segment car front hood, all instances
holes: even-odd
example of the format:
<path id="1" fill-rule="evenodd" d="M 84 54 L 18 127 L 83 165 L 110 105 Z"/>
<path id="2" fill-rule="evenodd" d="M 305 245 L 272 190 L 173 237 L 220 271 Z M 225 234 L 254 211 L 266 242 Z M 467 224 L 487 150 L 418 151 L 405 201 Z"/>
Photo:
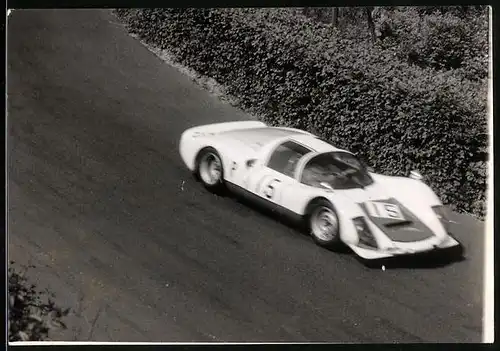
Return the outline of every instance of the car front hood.
<path id="1" fill-rule="evenodd" d="M 396 242 L 411 242 L 424 240 L 434 236 L 432 230 L 420 220 L 417 216 L 394 197 L 388 189 L 380 184 L 375 183 L 362 189 L 350 189 L 344 191 L 344 195 L 354 202 L 358 204 L 363 211 L 366 217 L 390 239 Z"/>

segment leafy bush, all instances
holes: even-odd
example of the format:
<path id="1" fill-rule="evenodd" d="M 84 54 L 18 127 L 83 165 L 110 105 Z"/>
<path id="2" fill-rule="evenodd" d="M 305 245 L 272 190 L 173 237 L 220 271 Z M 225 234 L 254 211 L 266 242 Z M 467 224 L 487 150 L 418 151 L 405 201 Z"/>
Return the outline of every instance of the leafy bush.
<path id="1" fill-rule="evenodd" d="M 399 58 L 422 67 L 430 67 L 436 70 L 458 70 L 466 79 L 479 80 L 486 78 L 488 74 L 488 14 L 485 8 L 467 10 L 456 7 L 444 8 L 411 8 L 398 9 L 391 12 L 385 17 L 384 24 L 391 29 L 390 34 L 381 41 L 381 45 L 386 48 L 392 47 L 398 54 Z"/>
<path id="2" fill-rule="evenodd" d="M 296 9 L 247 9 L 143 9 L 127 19 L 131 30 L 147 42 L 172 52 L 180 62 L 205 75 L 212 77 L 225 86 L 227 92 L 237 97 L 242 107 L 258 113 L 270 124 L 291 126 L 306 129 L 364 156 L 380 172 L 396 175 L 407 175 L 410 169 L 417 168 L 426 175 L 431 186 L 445 203 L 458 210 L 484 215 L 487 134 L 486 117 L 486 85 L 484 80 L 472 81 L 453 70 L 439 73 L 425 65 L 418 66 L 397 59 L 401 46 L 373 46 L 369 39 L 357 41 L 341 36 L 335 28 L 298 14 Z"/>
<path id="3" fill-rule="evenodd" d="M 9 342 L 18 341 L 42 341 L 47 339 L 50 330 L 58 328 L 67 328 L 61 319 L 70 313 L 68 308 L 64 310 L 57 306 L 53 300 L 49 297 L 46 303 L 45 294 L 36 290 L 36 286 L 29 283 L 24 273 L 17 270 L 12 266 L 12 262 L 8 269 L 8 289 L 9 293 L 8 312 L 8 334 Z"/>

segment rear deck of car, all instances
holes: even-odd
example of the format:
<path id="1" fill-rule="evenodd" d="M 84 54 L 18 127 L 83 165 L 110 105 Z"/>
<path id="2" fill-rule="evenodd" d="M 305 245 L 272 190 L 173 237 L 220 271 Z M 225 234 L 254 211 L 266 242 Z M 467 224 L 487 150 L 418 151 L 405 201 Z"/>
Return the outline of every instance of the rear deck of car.
<path id="1" fill-rule="evenodd" d="M 263 146 L 264 145 L 275 140 L 286 137 L 295 135 L 299 135 L 302 133 L 298 132 L 279 128 L 269 127 L 264 127 L 260 128 L 255 128 L 239 130 L 223 132 L 217 136 L 224 137 L 228 137 L 246 144 L 255 144 Z"/>
<path id="2" fill-rule="evenodd" d="M 315 152 L 321 153 L 323 152 L 340 151 L 344 151 L 324 141 L 317 137 L 308 135 L 298 135 L 293 135 L 290 139 L 306 146 L 310 148 Z"/>
<path id="3" fill-rule="evenodd" d="M 339 150 L 330 144 L 304 131 L 275 127 L 263 127 L 261 128 L 255 128 L 223 132 L 218 135 L 218 137 L 227 137 L 253 148 L 258 149 L 271 142 L 280 139 L 287 139 L 295 141 L 306 146 L 316 152 L 325 152 Z"/>

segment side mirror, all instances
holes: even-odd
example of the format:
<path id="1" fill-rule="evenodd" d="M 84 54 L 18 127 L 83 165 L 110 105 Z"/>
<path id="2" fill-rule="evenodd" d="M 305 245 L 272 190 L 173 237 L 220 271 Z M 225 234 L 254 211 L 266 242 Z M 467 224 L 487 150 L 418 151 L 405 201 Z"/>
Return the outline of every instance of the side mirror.
<path id="1" fill-rule="evenodd" d="M 423 176 L 417 171 L 416 170 L 412 170 L 411 172 L 410 170 L 410 175 L 408 176 L 412 179 L 417 180 L 422 180 Z"/>
<path id="2" fill-rule="evenodd" d="M 322 187 L 327 189 L 328 190 L 332 191 L 334 190 L 332 186 L 329 184 L 325 182 L 321 182 L 320 184 Z"/>
<path id="3" fill-rule="evenodd" d="M 248 168 L 253 167 L 256 162 L 256 159 L 249 159 L 251 160 L 247 160 L 246 163 L 246 167 Z"/>

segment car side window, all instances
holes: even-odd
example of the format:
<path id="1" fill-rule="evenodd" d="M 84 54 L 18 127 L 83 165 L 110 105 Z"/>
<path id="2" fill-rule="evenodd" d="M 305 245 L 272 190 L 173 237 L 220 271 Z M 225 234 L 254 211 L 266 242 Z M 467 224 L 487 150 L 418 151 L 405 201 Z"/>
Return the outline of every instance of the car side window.
<path id="1" fill-rule="evenodd" d="M 277 171 L 290 177 L 293 177 L 295 169 L 300 158 L 311 151 L 311 150 L 303 146 L 292 141 L 287 141 L 276 148 L 273 152 L 268 162 L 267 166 L 272 169 Z"/>

